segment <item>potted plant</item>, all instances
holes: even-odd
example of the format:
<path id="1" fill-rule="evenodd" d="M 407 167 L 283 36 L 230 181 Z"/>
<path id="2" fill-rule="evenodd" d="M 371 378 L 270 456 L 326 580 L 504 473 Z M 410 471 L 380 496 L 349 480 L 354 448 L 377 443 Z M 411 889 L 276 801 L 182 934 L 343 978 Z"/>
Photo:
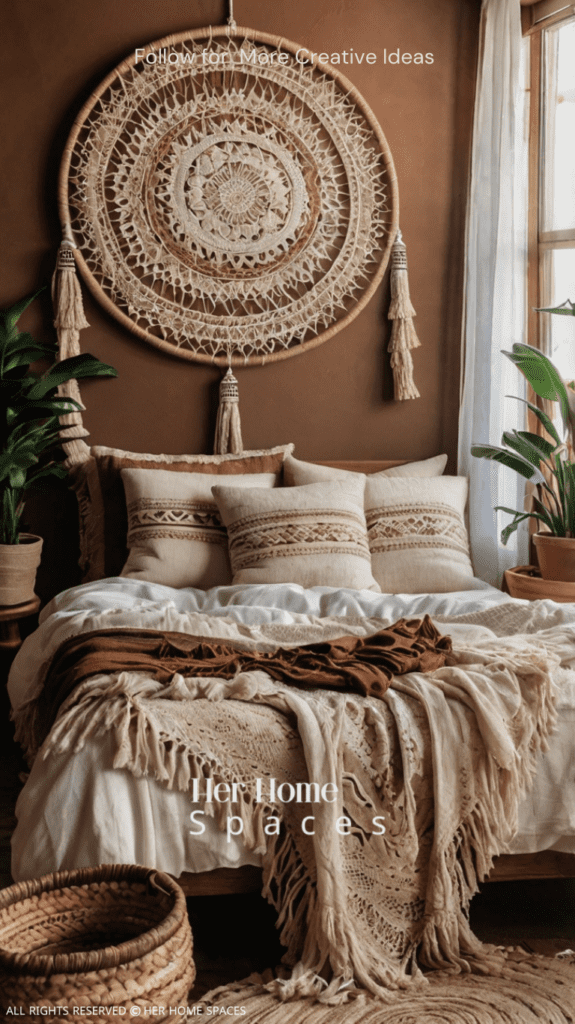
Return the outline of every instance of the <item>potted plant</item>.
<path id="1" fill-rule="evenodd" d="M 537 396 L 558 402 L 566 440 L 561 439 L 552 419 L 531 402 L 521 399 L 541 423 L 547 437 L 528 431 L 505 431 L 502 437 L 503 448 L 487 444 L 471 446 L 471 455 L 496 461 L 511 468 L 536 485 L 531 511 L 519 511 L 501 506 L 495 508 L 513 516 L 512 520 L 502 531 L 501 538 L 504 545 L 522 521 L 532 518 L 538 521 L 539 531 L 534 536 L 542 579 L 575 582 L 575 463 L 574 458 L 575 396 L 575 382 L 565 382 L 552 362 L 539 350 L 524 344 L 514 344 L 511 352 L 503 352 L 520 370 Z M 575 305 L 568 300 L 563 306 L 539 310 L 564 315 L 575 315 Z"/>
<path id="2" fill-rule="evenodd" d="M 29 333 L 19 331 L 17 324 L 22 313 L 37 296 L 38 292 L 0 313 L 0 606 L 20 604 L 33 598 L 36 570 L 40 560 L 42 538 L 20 532 L 19 527 L 24 505 L 24 494 L 29 487 L 48 476 L 65 477 L 67 472 L 59 463 L 64 456 L 59 444 L 59 416 L 81 408 L 72 398 L 57 396 L 58 387 L 69 380 L 97 376 L 117 376 L 117 371 L 89 354 L 83 354 L 57 362 L 57 347 L 35 341 Z M 31 370 L 30 365 L 46 358 L 51 363 L 44 371 Z"/>

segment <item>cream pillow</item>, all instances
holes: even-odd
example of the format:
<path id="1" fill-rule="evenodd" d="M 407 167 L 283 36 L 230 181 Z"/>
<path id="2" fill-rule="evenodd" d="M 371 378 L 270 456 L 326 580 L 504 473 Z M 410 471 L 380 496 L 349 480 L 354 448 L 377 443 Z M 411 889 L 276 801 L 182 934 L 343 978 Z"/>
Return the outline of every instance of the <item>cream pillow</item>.
<path id="1" fill-rule="evenodd" d="M 470 589 L 473 573 L 464 518 L 468 487 L 467 479 L 462 477 L 412 478 L 385 478 L 378 475 L 366 478 L 365 509 L 373 574 L 383 593 L 439 593 Z"/>
<path id="2" fill-rule="evenodd" d="M 120 576 L 141 579 L 177 588 L 192 587 L 203 589 L 232 583 L 227 546 L 227 535 L 211 492 L 214 476 L 210 474 L 173 472 L 154 469 L 122 469 L 121 476 L 125 491 L 128 519 L 128 557 Z M 237 488 L 273 488 L 279 481 L 280 473 L 226 475 L 226 479 Z"/>
<path id="3" fill-rule="evenodd" d="M 121 477 L 121 469 L 138 469 L 207 474 L 212 476 L 269 473 L 282 473 L 284 456 L 293 450 L 293 444 L 268 449 L 245 451 L 238 455 L 205 454 L 177 455 L 138 453 L 100 446 L 91 447 L 88 461 L 70 467 L 69 478 L 78 500 L 82 582 L 86 582 L 119 575 L 127 559 L 127 517 L 125 495 Z"/>
<path id="4" fill-rule="evenodd" d="M 408 463 L 367 475 L 333 467 L 324 466 L 298 460 L 288 453 L 284 462 L 284 483 L 288 486 L 295 486 L 324 481 L 353 478 L 364 479 L 384 477 L 431 477 L 440 476 L 444 471 L 447 461 L 447 455 L 440 455 L 423 461 Z"/>
<path id="5" fill-rule="evenodd" d="M 271 491 L 231 488 L 224 485 L 213 486 L 212 491 L 228 531 L 229 548 L 234 583 L 297 583 L 304 587 L 323 586 L 380 591 L 372 575 L 363 506 L 363 480 L 346 480 L 279 489 Z"/>

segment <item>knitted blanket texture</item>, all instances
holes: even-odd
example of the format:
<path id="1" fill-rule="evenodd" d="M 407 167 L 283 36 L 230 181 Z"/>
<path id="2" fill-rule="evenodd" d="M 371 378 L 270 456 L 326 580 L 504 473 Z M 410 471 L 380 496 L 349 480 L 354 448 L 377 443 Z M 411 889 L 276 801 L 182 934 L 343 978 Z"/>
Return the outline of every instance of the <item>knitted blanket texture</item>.
<path id="1" fill-rule="evenodd" d="M 38 756 L 81 749 L 88 737 L 112 730 L 116 748 L 114 765 L 140 776 L 149 774 L 169 788 L 193 792 L 221 829 L 240 833 L 246 847 L 263 855 L 264 894 L 274 905 L 289 970 L 285 979 L 268 981 L 268 990 L 283 1000 L 305 997 L 335 1005 L 365 993 L 390 1003 L 400 990 L 425 985 L 425 970 L 501 975 L 505 968 L 501 952 L 480 943 L 468 923 L 469 902 L 496 855 L 504 851 L 516 827 L 518 805 L 555 721 L 553 672 L 560 665 L 570 668 L 573 655 L 573 626 L 559 625 L 538 634 L 500 637 L 486 631 L 472 642 L 456 641 L 442 668 L 397 676 L 379 697 L 320 689 L 299 689 L 271 679 L 262 661 L 226 679 L 176 672 L 166 681 L 143 671 L 116 671 L 89 676 L 68 695 Z M 337 639 L 336 622 L 276 627 L 285 648 Z M 226 625 L 225 643 L 254 653 L 273 650 L 273 628 Z M 21 710 L 16 725 L 21 739 L 32 747 L 39 692 Z M 354 636 L 372 637 L 383 624 L 368 620 L 353 624 Z M 297 802 L 297 783 L 315 782 L 307 803 Z M 205 636 L 218 637 L 218 622 L 205 617 Z M 208 800 L 207 779 L 219 786 L 220 799 Z M 489 612 L 465 617 L 490 626 Z"/>

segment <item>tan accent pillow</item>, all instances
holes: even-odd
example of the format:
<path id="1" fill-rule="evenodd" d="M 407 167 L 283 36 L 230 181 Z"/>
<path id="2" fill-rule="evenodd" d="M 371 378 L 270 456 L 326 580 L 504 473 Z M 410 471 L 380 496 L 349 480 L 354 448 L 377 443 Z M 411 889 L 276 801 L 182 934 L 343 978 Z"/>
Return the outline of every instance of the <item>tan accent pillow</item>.
<path id="1" fill-rule="evenodd" d="M 351 478 L 361 478 L 366 479 L 366 475 L 349 471 L 302 461 L 288 455 L 285 460 L 284 467 L 284 483 L 288 486 L 295 486 L 324 481 Z M 447 461 L 447 455 L 441 455 L 428 459 L 393 467 L 368 475 L 367 478 L 392 477 L 431 477 L 440 476 L 444 471 Z"/>
<path id="2" fill-rule="evenodd" d="M 412 478 L 386 478 L 370 476 L 367 480 L 365 494 L 365 509 L 373 574 L 383 593 L 439 593 L 469 589 L 473 575 L 464 516 L 468 487 L 467 479 L 462 477 Z"/>
<path id="3" fill-rule="evenodd" d="M 177 473 L 163 470 L 123 469 L 121 475 L 125 489 L 128 520 L 128 558 L 120 576 L 141 579 L 173 587 L 195 587 L 201 589 L 230 584 L 232 579 L 228 553 L 227 534 L 212 494 L 213 474 Z M 279 483 L 280 473 L 228 475 L 229 484 L 238 488 L 272 488 Z"/>
<path id="4" fill-rule="evenodd" d="M 242 490 L 221 485 L 214 486 L 212 491 L 227 529 L 234 583 L 295 583 L 307 588 L 315 586 L 340 587 L 380 591 L 371 573 L 369 550 L 363 508 L 363 481 L 344 480 L 275 490 Z"/>
<path id="5" fill-rule="evenodd" d="M 82 583 L 119 575 L 127 559 L 127 512 L 121 470 L 125 468 L 136 468 L 188 473 L 193 472 L 220 476 L 250 473 L 281 473 L 285 455 L 293 450 L 293 444 L 263 450 L 246 451 L 239 455 L 173 455 L 136 453 L 100 446 L 91 448 L 91 458 L 86 462 L 70 469 L 71 484 L 77 495 L 79 507 Z"/>

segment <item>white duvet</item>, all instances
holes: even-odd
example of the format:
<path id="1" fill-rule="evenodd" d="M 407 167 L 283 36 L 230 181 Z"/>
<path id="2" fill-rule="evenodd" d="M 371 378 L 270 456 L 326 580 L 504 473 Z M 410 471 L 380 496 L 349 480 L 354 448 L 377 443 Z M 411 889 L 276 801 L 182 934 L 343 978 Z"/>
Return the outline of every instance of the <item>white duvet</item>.
<path id="1" fill-rule="evenodd" d="M 189 817 L 195 808 L 186 793 L 167 790 L 150 778 L 134 778 L 130 773 L 112 769 L 113 751 L 111 738 L 89 740 L 80 753 L 37 758 L 17 805 L 18 824 L 13 839 L 12 873 L 16 881 L 56 870 L 108 862 L 152 864 L 177 876 L 186 871 L 202 871 L 259 862 L 258 856 L 247 852 L 239 840 L 229 840 L 204 818 L 205 831 L 201 836 Z M 387 595 L 319 587 L 307 590 L 295 585 L 257 585 L 216 588 L 207 592 L 190 589 L 177 590 L 136 580 L 115 578 L 76 587 L 57 596 L 42 612 L 39 629 L 25 641 L 13 664 L 7 690 L 16 709 L 36 690 L 48 660 L 66 638 L 84 632 L 110 627 L 159 628 L 202 634 L 206 616 L 217 620 L 215 635 L 223 639 L 236 633 L 236 623 L 252 627 L 267 624 L 286 625 L 336 617 L 352 620 L 376 618 L 388 625 L 400 618 L 430 614 L 441 631 L 457 636 L 485 634 L 485 627 L 466 623 L 465 617 L 501 605 L 501 614 L 512 619 L 514 606 L 526 607 L 477 579 L 471 591 L 431 595 Z M 511 852 L 526 853 L 549 849 L 575 853 L 575 685 L 572 672 L 559 674 L 558 725 L 547 753 L 542 755 L 534 785 L 521 806 L 519 827 Z M 575 620 L 575 606 L 545 601 L 533 605 L 537 630 Z M 452 616 L 462 617 L 458 623 L 441 621 Z"/>

